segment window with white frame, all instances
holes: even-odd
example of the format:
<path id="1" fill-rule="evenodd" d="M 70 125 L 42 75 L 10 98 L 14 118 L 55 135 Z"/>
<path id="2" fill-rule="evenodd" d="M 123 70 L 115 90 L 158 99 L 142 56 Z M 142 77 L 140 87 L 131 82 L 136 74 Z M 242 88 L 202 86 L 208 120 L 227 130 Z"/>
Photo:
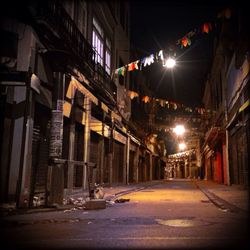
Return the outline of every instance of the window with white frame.
<path id="1" fill-rule="evenodd" d="M 99 24 L 95 17 L 93 19 L 93 24 L 92 41 L 92 45 L 95 50 L 95 62 L 100 64 L 105 70 L 107 73 L 108 74 L 110 75 L 111 71 L 111 41 L 107 38 L 105 36 L 104 32 L 102 28 Z"/>
<path id="2" fill-rule="evenodd" d="M 101 65 L 103 66 L 103 40 L 99 33 L 98 32 L 95 28 L 93 28 L 92 39 L 92 45 L 95 50 L 95 62 L 97 62 Z"/>
<path id="3" fill-rule="evenodd" d="M 110 40 L 106 38 L 106 44 L 105 59 L 105 70 L 110 76 L 111 68 L 111 44 Z"/>

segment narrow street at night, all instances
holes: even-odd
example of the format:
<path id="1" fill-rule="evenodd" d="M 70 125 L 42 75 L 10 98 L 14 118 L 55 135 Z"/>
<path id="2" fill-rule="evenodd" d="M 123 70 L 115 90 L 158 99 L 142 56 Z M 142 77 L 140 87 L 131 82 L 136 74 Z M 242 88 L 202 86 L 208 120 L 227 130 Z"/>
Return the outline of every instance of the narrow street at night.
<path id="1" fill-rule="evenodd" d="M 250 24 L 249 6 L 246 0 L 75 0 L 27 0 L 23 1 L 5 0 L 0 9 L 0 219 L 1 249 L 42 249 L 66 250 L 77 249 L 188 249 L 192 250 L 235 249 L 244 250 L 249 249 L 250 221 L 249 215 L 250 187 Z"/>
<path id="2" fill-rule="evenodd" d="M 113 203 L 109 202 L 106 209 L 92 211 L 80 210 L 73 210 L 69 212 L 61 211 L 10 216 L 5 222 L 5 229 L 4 238 L 9 240 L 5 247 L 16 247 L 26 249 L 82 249 L 91 248 L 108 249 L 115 248 L 119 249 L 142 248 L 156 249 L 160 248 L 169 249 L 246 249 L 248 215 L 247 210 L 247 195 L 241 199 L 243 209 L 233 205 L 236 210 L 230 211 L 229 207 L 219 208 L 201 190 L 193 180 L 170 180 L 150 186 L 137 192 L 132 192 L 119 197 L 119 200 L 124 199 L 124 203 Z"/>

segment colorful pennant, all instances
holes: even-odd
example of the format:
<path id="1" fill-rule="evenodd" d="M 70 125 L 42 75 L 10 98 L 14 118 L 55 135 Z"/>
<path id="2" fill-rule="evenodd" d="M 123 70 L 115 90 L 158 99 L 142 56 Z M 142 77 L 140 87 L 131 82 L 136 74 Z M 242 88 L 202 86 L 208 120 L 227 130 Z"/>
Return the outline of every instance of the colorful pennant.
<path id="1" fill-rule="evenodd" d="M 212 30 L 212 26 L 211 23 L 204 23 L 202 27 L 202 33 L 207 33 L 207 34 Z"/>
<path id="2" fill-rule="evenodd" d="M 164 59 L 164 52 L 165 51 L 161 50 L 160 51 L 147 57 L 144 57 L 143 59 L 132 62 L 125 66 L 119 68 L 115 70 L 115 74 L 124 76 L 126 71 L 142 70 L 143 67 L 145 67 L 149 66 L 157 61 L 157 62 L 162 61 L 163 63 Z M 175 45 L 177 46 L 177 45 L 181 47 L 181 48 L 185 48 L 189 46 L 191 46 L 191 38 L 200 33 L 204 34 L 208 34 L 212 29 L 212 27 L 217 25 L 212 25 L 212 23 L 211 22 L 207 22 L 200 26 L 202 27 L 195 29 L 194 29 L 188 33 L 180 39 L 178 39 Z M 224 10 L 218 14 L 218 18 L 224 18 L 228 19 L 231 18 L 231 11 L 229 8 Z"/>

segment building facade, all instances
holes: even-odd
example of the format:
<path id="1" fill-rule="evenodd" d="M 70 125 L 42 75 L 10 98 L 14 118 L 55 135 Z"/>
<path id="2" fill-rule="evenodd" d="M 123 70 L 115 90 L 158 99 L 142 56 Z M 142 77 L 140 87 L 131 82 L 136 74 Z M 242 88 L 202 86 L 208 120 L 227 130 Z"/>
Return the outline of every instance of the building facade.
<path id="1" fill-rule="evenodd" d="M 214 57 L 211 71 L 207 80 L 203 99 L 206 110 L 210 111 L 204 124 L 207 131 L 203 147 L 203 162 L 205 169 L 205 178 L 226 184 L 238 184 L 247 187 L 249 184 L 249 32 L 247 26 L 249 18 L 243 6 L 236 8 L 227 9 L 227 16 L 221 16 L 219 32 L 215 39 L 216 43 Z"/>
<path id="2" fill-rule="evenodd" d="M 39 197 L 44 205 L 62 204 L 64 196 L 77 190 L 86 190 L 96 183 L 103 185 L 124 184 L 162 178 L 158 172 L 153 174 L 153 165 L 159 166 L 159 161 L 153 159 L 153 152 L 145 144 L 143 136 L 131 123 L 131 101 L 128 95 L 129 85 L 129 78 L 114 75 L 115 69 L 130 62 L 129 5 L 127 1 L 80 1 L 32 1 L 24 5 L 18 4 L 16 10 L 12 9 L 11 2 L 4 8 L 4 12 L 1 16 L 1 72 L 0 76 L 1 100 L 1 136 L 0 154 L 1 170 L 1 203 L 12 203 L 19 207 L 33 207 L 34 197 Z"/>

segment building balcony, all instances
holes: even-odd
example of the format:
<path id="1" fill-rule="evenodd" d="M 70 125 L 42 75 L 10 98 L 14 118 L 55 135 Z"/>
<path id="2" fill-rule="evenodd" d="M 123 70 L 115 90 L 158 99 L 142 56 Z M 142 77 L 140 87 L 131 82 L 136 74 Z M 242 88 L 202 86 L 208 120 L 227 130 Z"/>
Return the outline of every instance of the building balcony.
<path id="1" fill-rule="evenodd" d="M 28 7 L 31 16 L 30 25 L 34 28 L 38 35 L 41 42 L 45 45 L 47 50 L 44 54 L 47 58 L 49 62 L 53 63 L 54 70 L 63 70 L 67 67 L 72 69 L 76 67 L 88 78 L 94 81 L 90 81 L 96 94 L 107 103 L 111 103 L 114 105 L 116 98 L 116 86 L 102 66 L 95 62 L 95 51 L 91 44 L 88 42 L 78 28 L 76 24 L 69 15 L 59 1 L 52 0 L 50 1 L 41 1 L 32 3 L 32 1 Z"/>
<path id="2" fill-rule="evenodd" d="M 55 51 L 59 52 L 62 51 L 63 55 L 68 55 L 69 59 L 65 61 L 70 62 L 76 65 L 81 69 L 84 69 L 85 73 L 91 74 L 94 70 L 94 51 L 91 45 L 85 38 L 59 1 L 51 0 L 53 1 L 37 1 L 31 2 L 28 8 L 31 15 L 30 25 L 32 26 L 38 35 L 40 40 L 45 45 L 48 50 L 53 52 Z"/>
<path id="3" fill-rule="evenodd" d="M 117 94 L 117 88 L 115 84 L 112 80 L 110 76 L 105 70 L 98 62 L 95 66 L 95 70 L 94 77 L 95 82 L 98 84 L 101 89 L 106 90 L 104 91 L 108 93 L 106 93 L 111 99 L 116 100 Z"/>

